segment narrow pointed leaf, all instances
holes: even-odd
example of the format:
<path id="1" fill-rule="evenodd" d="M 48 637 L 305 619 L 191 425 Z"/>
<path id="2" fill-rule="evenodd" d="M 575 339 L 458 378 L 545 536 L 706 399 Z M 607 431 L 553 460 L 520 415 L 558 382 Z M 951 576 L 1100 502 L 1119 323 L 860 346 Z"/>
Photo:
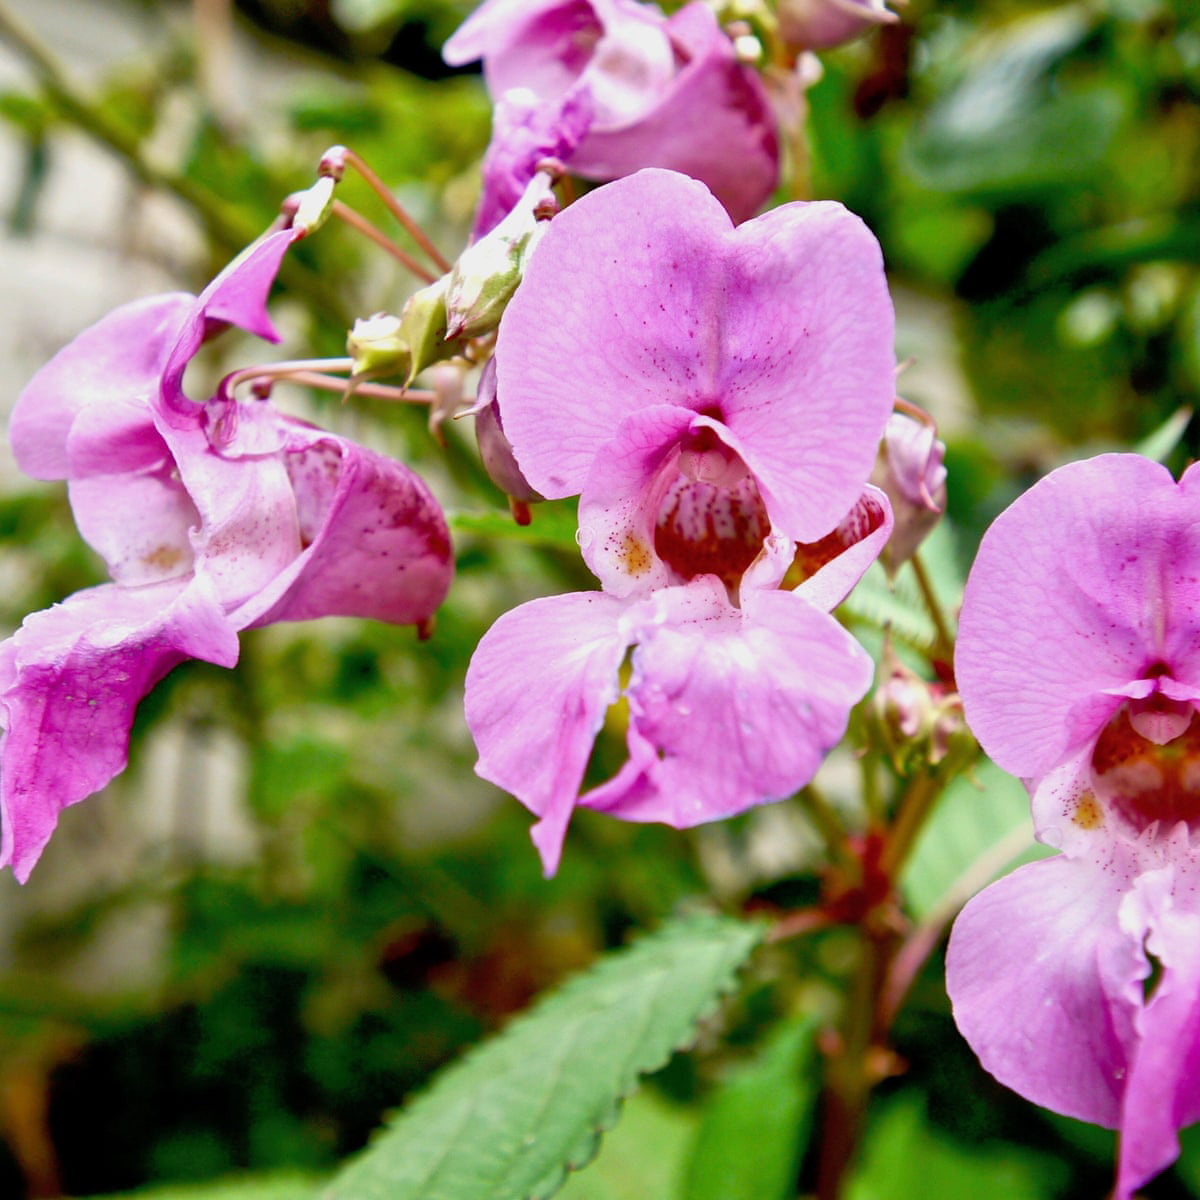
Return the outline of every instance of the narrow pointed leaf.
<path id="1" fill-rule="evenodd" d="M 683 919 L 602 960 L 450 1068 L 353 1162 L 335 1177 L 323 1200 L 544 1200 L 559 1190 L 570 1170 L 586 1164 L 595 1152 L 601 1132 L 615 1121 L 621 1100 L 635 1088 L 639 1075 L 657 1068 L 693 1037 L 698 1020 L 711 1012 L 763 935 L 761 926 L 715 916 Z"/>

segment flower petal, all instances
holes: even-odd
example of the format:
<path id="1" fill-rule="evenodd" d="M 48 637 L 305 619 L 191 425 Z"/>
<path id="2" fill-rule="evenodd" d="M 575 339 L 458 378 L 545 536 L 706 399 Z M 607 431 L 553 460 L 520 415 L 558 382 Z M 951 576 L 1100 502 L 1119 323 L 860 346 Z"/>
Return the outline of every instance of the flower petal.
<path id="1" fill-rule="evenodd" d="M 563 839 L 592 748 L 608 707 L 618 698 L 618 670 L 630 639 L 621 621 L 628 605 L 601 593 L 576 593 L 534 600 L 502 615 L 477 646 L 466 675 L 466 718 L 479 751 L 476 773 L 515 795 L 541 819 L 532 832 L 548 876 L 556 871 Z"/>
<path id="2" fill-rule="evenodd" d="M 842 602 L 881 553 L 893 530 L 893 511 L 886 495 L 882 490 L 868 484 L 864 488 L 858 500 L 847 515 L 823 542 L 832 542 L 833 556 L 824 561 L 793 590 L 822 611 L 831 611 Z M 797 547 L 797 553 L 801 555 L 811 547 Z"/>
<path id="3" fill-rule="evenodd" d="M 158 392 L 153 404 L 160 417 L 173 425 L 187 427 L 201 419 L 201 408 L 187 398 L 182 388 L 182 380 L 187 366 L 207 337 L 224 324 L 233 324 L 268 341 L 277 342 L 279 338 L 266 310 L 267 299 L 284 254 L 301 233 L 293 228 L 268 233 L 249 246 L 221 271 L 192 303 L 190 311 L 183 320 L 162 372 Z"/>
<path id="4" fill-rule="evenodd" d="M 893 399 L 892 311 L 877 244 L 861 222 L 834 203 L 791 204 L 732 230 L 725 212 L 705 188 L 677 174 L 651 169 L 592 192 L 552 221 L 501 324 L 497 348 L 498 380 L 508 434 L 523 473 L 541 494 L 554 498 L 581 491 L 593 460 L 623 419 L 644 408 L 668 403 L 722 422 L 762 491 L 773 524 L 788 537 L 808 542 L 827 534 L 854 503 L 869 472 Z"/>
<path id="5" fill-rule="evenodd" d="M 871 470 L 894 400 L 894 317 L 878 243 L 860 219 L 833 202 L 787 204 L 740 226 L 730 239 L 723 284 L 728 298 L 722 310 L 722 357 L 715 388 L 725 422 L 744 447 L 744 459 L 760 484 L 773 523 L 796 541 L 811 542 L 828 533 L 855 503 Z"/>
<path id="6" fill-rule="evenodd" d="M 8 431 L 16 460 L 22 471 L 37 479 L 56 480 L 80 473 L 82 467 L 73 461 L 97 441 L 102 473 L 139 467 L 163 454 L 160 446 L 145 453 L 142 439 L 148 431 L 155 444 L 146 399 L 156 390 L 162 365 L 195 298 L 182 292 L 143 299 L 116 309 L 74 339 L 37 372 L 18 397 Z M 73 426 L 83 412 L 93 416 L 93 434 L 69 452 L 68 441 Z"/>
<path id="7" fill-rule="evenodd" d="M 212 448 L 200 424 L 173 426 L 164 419 L 160 427 L 170 446 L 184 487 L 201 518 L 201 527 L 193 536 L 196 570 L 211 579 L 227 611 L 256 596 L 294 562 L 301 552 L 299 521 L 292 485 L 281 454 L 229 459 Z M 274 413 L 277 423 L 284 420 Z"/>
<path id="8" fill-rule="evenodd" d="M 705 183 L 737 223 L 751 217 L 771 193 L 778 179 L 779 146 L 770 102 L 755 73 L 738 61 L 731 42 L 706 4 L 694 1 L 672 15 L 664 29 L 680 65 L 671 78 L 656 78 L 644 70 L 636 105 L 626 103 L 626 118 L 619 119 L 619 107 L 609 98 L 615 70 L 603 68 L 604 42 L 597 46 L 597 60 L 585 76 L 597 98 L 597 119 L 570 161 L 571 170 L 588 179 L 615 179 L 652 165 L 679 171 Z"/>
<path id="9" fill-rule="evenodd" d="M 691 430 L 696 418 L 690 410 L 668 405 L 656 405 L 630 415 L 619 426 L 614 437 L 596 456 L 580 497 L 578 541 L 585 561 L 608 593 L 619 596 L 643 593 L 671 582 L 670 572 L 655 550 L 655 530 L 661 504 L 672 480 L 676 478 L 681 439 Z"/>
<path id="10" fill-rule="evenodd" d="M 559 498 L 580 492 L 596 454 L 624 418 L 645 407 L 671 403 L 698 410 L 714 396 L 715 366 L 721 352 L 720 317 L 725 301 L 723 273 L 720 268 L 722 238 L 731 230 L 728 216 L 704 186 L 671 172 L 650 170 L 587 194 L 552 220 L 500 325 L 497 349 L 498 388 L 507 433 L 526 479 L 547 498 Z"/>
<path id="11" fill-rule="evenodd" d="M 275 579 L 232 615 L 237 627 L 334 615 L 365 617 L 400 624 L 415 623 L 429 618 L 447 595 L 454 568 L 449 532 L 439 505 L 421 479 L 404 465 L 343 439 L 293 422 L 283 462 L 294 496 L 303 552 Z"/>
<path id="12" fill-rule="evenodd" d="M 1140 946 L 1117 932 L 1117 913 L 1126 881 L 1095 861 L 1057 856 L 1022 867 L 985 889 L 964 907 L 953 928 L 947 954 L 947 986 L 958 1028 L 988 1072 L 1026 1098 L 1059 1113 L 1112 1128 L 1119 1124 L 1139 985 L 1148 968 Z"/>
<path id="13" fill-rule="evenodd" d="M 808 782 L 829 751 L 844 735 L 850 709 L 866 693 L 874 671 L 868 654 L 835 620 L 792 593 L 783 591 L 751 592 L 740 610 L 730 605 L 724 587 L 712 576 L 702 576 L 686 586 L 661 590 L 631 611 L 634 673 L 627 691 L 630 708 L 630 763 L 609 782 L 583 796 L 581 803 L 629 820 L 660 821 L 680 828 L 732 815 L 755 805 L 786 797 Z"/>
<path id="14" fill-rule="evenodd" d="M 1180 865 L 1143 873 L 1122 903 L 1119 922 L 1127 937 L 1154 957 L 1162 974 L 1136 1018 L 1136 1037 L 1123 1098 L 1117 1187 L 1114 1200 L 1128 1200 L 1139 1187 L 1172 1163 L 1179 1155 L 1178 1129 L 1200 1119 L 1200 915 L 1195 898 L 1196 869 Z M 1188 857 L 1187 832 L 1180 829 L 1174 849 L 1177 860 Z"/>
<path id="15" fill-rule="evenodd" d="M 969 723 L 988 753 L 1004 768 L 1020 776 L 1038 778 L 1095 735 L 1117 705 L 1110 700 L 1161 662 L 1175 681 L 1193 687 L 1200 683 L 1200 608 L 1191 602 L 1200 570 L 1200 534 L 1193 493 L 1200 489 L 1200 473 L 1190 471 L 1178 487 L 1165 468 L 1136 455 L 1106 455 L 1057 469 L 1014 502 L 987 531 L 967 583 L 955 666 Z"/>
<path id="16" fill-rule="evenodd" d="M 192 573 L 193 555 L 190 534 L 200 526 L 200 516 L 174 472 L 163 470 L 153 473 L 126 473 L 90 476 L 70 481 L 68 491 L 77 527 L 86 541 L 104 558 L 113 581 L 124 586 L 136 587 Z"/>
<path id="17" fill-rule="evenodd" d="M 3 822 L 0 865 L 11 865 L 18 879 L 24 883 L 53 831 L 60 811 L 99 790 L 126 766 L 130 726 L 139 700 L 176 665 L 189 656 L 232 667 L 238 656 L 236 633 L 225 619 L 216 595 L 204 580 L 173 581 L 135 590 L 108 585 L 77 593 L 61 604 L 27 618 L 19 630 L 0 646 L 0 715 L 5 731 L 0 746 L 4 766 L 0 779 L 0 813 Z"/>

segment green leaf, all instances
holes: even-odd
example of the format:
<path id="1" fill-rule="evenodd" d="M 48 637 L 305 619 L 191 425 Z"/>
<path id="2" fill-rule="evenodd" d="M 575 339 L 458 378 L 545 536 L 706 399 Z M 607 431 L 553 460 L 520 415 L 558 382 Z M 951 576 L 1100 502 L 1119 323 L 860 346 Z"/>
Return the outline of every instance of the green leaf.
<path id="1" fill-rule="evenodd" d="M 800 1155 L 806 1143 L 820 1083 L 816 1069 L 815 1038 L 818 1022 L 809 1015 L 781 1026 L 753 1059 L 734 1074 L 706 1105 L 686 1181 L 684 1200 L 783 1200 L 794 1195 Z"/>
<path id="2" fill-rule="evenodd" d="M 952 782 L 938 802 L 919 837 L 901 877 L 901 889 L 911 912 L 920 919 L 970 882 L 972 894 L 1017 865 L 1052 853 L 1034 841 L 1028 794 L 1020 782 L 985 760 L 971 776 L 960 777 Z"/>
<path id="3" fill-rule="evenodd" d="M 603 1146 L 595 1162 L 585 1171 L 571 1175 L 557 1200 L 630 1200 L 634 1197 L 646 1197 L 650 1200 L 682 1200 L 681 1185 L 690 1147 L 696 1132 L 695 1112 L 663 1098 L 652 1089 L 645 1089 L 632 1097 L 624 1107 L 619 1125 L 605 1137 Z"/>
<path id="4" fill-rule="evenodd" d="M 527 526 L 518 525 L 510 514 L 497 512 L 485 513 L 452 512 L 447 514 L 451 529 L 456 532 L 518 541 L 535 545 L 577 549 L 577 519 L 573 507 L 547 503 L 532 505 L 532 522 Z"/>
<path id="5" fill-rule="evenodd" d="M 907 564 L 898 571 L 895 579 L 890 581 L 882 565 L 876 562 L 865 574 L 844 602 L 840 610 L 853 622 L 863 623 L 879 629 L 888 629 L 898 642 L 926 654 L 935 646 L 936 632 L 911 567 Z M 931 533 L 920 548 L 920 556 L 935 596 L 945 617 L 951 621 L 961 605 L 964 583 L 958 563 L 953 529 L 944 519 Z"/>
<path id="6" fill-rule="evenodd" d="M 923 1119 L 920 1098 L 905 1096 L 894 1101 L 870 1127 L 864 1148 L 863 1160 L 847 1190 L 847 1200 L 926 1200 L 930 1197 L 962 1197 L 985 1196 L 992 1200 L 1040 1200 L 1059 1194 L 1065 1172 L 1057 1161 L 1019 1146 L 959 1144 L 930 1126 Z"/>
<path id="7" fill-rule="evenodd" d="M 1180 442 L 1193 416 L 1193 410 L 1186 406 L 1178 409 L 1161 425 L 1133 448 L 1135 452 L 1160 463 L 1164 462 Z"/>
<path id="8" fill-rule="evenodd" d="M 102 1200 L 315 1200 L 318 1185 L 312 1178 L 289 1174 L 277 1174 L 252 1178 L 231 1178 L 205 1183 L 151 1187 L 117 1195 L 106 1195 Z"/>
<path id="9" fill-rule="evenodd" d="M 608 956 L 442 1074 L 430 1090 L 410 1105 L 370 1148 L 337 1175 L 322 1200 L 543 1200 L 561 1189 L 568 1171 L 586 1164 L 595 1152 L 600 1132 L 615 1121 L 621 1100 L 635 1087 L 639 1075 L 663 1065 L 671 1053 L 693 1037 L 697 1021 L 711 1011 L 763 935 L 761 926 L 721 917 L 701 916 L 677 921 L 625 950 Z"/>

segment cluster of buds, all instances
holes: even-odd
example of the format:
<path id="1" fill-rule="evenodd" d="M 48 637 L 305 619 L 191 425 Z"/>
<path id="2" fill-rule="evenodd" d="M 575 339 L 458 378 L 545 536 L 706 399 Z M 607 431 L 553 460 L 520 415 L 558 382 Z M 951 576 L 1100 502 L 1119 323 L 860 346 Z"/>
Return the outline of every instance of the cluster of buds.
<path id="1" fill-rule="evenodd" d="M 887 646 L 881 668 L 883 680 L 874 693 L 872 703 L 873 712 L 885 746 L 898 773 L 905 777 L 920 769 L 937 767 L 957 750 L 970 748 L 974 742 L 964 722 L 962 701 L 955 688 L 947 683 L 924 679 L 897 658 L 892 648 Z"/>

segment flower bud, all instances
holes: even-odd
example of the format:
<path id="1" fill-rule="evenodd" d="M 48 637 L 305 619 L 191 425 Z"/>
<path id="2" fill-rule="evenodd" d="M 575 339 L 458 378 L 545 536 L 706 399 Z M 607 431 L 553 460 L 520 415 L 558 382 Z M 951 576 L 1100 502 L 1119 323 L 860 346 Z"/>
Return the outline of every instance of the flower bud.
<path id="1" fill-rule="evenodd" d="M 347 338 L 347 352 L 354 361 L 353 372 L 355 377 L 389 374 L 407 374 L 411 360 L 409 347 L 401 332 L 401 317 L 381 312 L 370 317 L 357 319 Z"/>
<path id="2" fill-rule="evenodd" d="M 897 659 L 889 647 L 885 652 L 881 669 L 888 673 L 873 695 L 872 708 L 882 730 L 884 743 L 897 770 L 903 775 L 921 767 L 938 765 L 965 737 L 970 740 L 963 721 L 961 700 L 957 693 L 943 684 L 923 679 Z"/>
<path id="3" fill-rule="evenodd" d="M 348 354 L 355 360 L 351 378 L 387 375 L 404 375 L 406 386 L 426 367 L 454 356 L 461 348 L 458 341 L 447 337 L 445 297 L 448 276 L 443 277 L 409 297 L 399 317 L 383 312 L 370 318 L 357 320 L 347 339 Z"/>
<path id="4" fill-rule="evenodd" d="M 293 197 L 295 208 L 291 223 L 292 228 L 300 231 L 302 237 L 314 232 L 324 224 L 332 211 L 336 181 L 330 177 L 321 177 L 309 188 Z"/>
<path id="5" fill-rule="evenodd" d="M 544 499 L 526 480 L 517 463 L 510 443 L 504 432 L 496 392 L 496 367 L 494 357 L 485 364 L 480 377 L 474 411 L 477 442 L 484 467 L 492 481 L 514 501 L 514 511 L 520 520 L 521 507 Z"/>
<path id="6" fill-rule="evenodd" d="M 526 264 L 544 228 L 544 215 L 553 203 L 550 174 L 540 171 L 532 179 L 515 207 L 498 225 L 464 251 L 450 272 L 446 292 L 447 336 L 451 338 L 473 338 L 492 332 L 498 325 L 503 312 L 521 279 Z"/>
<path id="7" fill-rule="evenodd" d="M 920 544 L 938 522 L 946 504 L 944 444 L 936 438 L 936 430 L 931 419 L 919 420 L 903 412 L 895 412 L 888 420 L 876 465 L 870 480 L 888 494 L 895 520 L 894 529 L 881 555 L 885 567 L 892 575 L 911 558 Z"/>
<path id="8" fill-rule="evenodd" d="M 785 43 L 794 50 L 822 50 L 850 41 L 864 33 L 873 25 L 898 21 L 898 15 L 888 9 L 884 0 L 778 0 L 778 20 L 780 33 Z"/>

